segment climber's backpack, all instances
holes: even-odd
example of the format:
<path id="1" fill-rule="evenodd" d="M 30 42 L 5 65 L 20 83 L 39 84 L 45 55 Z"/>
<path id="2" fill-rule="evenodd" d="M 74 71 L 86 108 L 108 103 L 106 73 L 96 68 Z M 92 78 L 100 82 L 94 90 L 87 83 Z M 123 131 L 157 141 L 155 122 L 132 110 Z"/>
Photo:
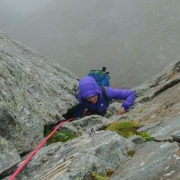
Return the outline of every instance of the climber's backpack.
<path id="1" fill-rule="evenodd" d="M 91 72 L 87 75 L 93 77 L 97 83 L 101 90 L 103 95 L 107 102 L 110 102 L 109 98 L 107 97 L 106 90 L 104 86 L 110 86 L 110 80 L 109 82 L 110 77 L 109 76 L 109 72 L 104 72 L 106 71 L 106 67 L 103 67 L 102 70 L 91 70 Z M 78 87 L 74 87 L 76 93 L 75 94 L 75 95 L 78 100 Z"/>
<path id="2" fill-rule="evenodd" d="M 89 74 L 87 75 L 93 77 L 99 86 L 110 86 L 110 80 L 109 82 L 110 77 L 109 76 L 109 72 L 104 72 L 106 71 L 106 67 L 103 67 L 102 70 L 91 70 Z"/>

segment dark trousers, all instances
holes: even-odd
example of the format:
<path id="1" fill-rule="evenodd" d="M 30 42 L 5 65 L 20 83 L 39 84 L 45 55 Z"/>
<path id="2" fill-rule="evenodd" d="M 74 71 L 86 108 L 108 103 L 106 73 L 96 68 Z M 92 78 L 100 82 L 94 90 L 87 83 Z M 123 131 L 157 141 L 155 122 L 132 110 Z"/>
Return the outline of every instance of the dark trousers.
<path id="1" fill-rule="evenodd" d="M 74 114 L 76 109 L 78 105 L 74 106 L 72 108 L 68 109 L 67 113 L 64 115 L 62 116 L 66 119 L 74 118 Z"/>

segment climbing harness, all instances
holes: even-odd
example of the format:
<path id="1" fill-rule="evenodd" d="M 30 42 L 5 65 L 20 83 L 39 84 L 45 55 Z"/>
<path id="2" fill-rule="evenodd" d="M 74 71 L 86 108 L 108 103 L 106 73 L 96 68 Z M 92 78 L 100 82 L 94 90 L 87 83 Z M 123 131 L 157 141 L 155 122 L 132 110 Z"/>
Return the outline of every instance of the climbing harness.
<path id="1" fill-rule="evenodd" d="M 15 177 L 22 169 L 30 160 L 35 153 L 39 150 L 50 137 L 61 127 L 64 122 L 68 122 L 73 120 L 75 118 L 71 118 L 67 120 L 65 120 L 60 122 L 58 126 L 56 126 L 56 128 L 42 141 L 30 154 L 19 167 L 8 180 L 13 180 Z"/>

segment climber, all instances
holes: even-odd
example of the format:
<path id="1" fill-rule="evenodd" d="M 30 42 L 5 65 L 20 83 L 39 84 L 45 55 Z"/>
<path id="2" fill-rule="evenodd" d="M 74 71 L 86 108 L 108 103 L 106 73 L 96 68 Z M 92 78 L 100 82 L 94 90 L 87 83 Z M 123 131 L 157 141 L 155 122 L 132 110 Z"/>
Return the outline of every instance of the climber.
<path id="1" fill-rule="evenodd" d="M 103 116 L 106 112 L 111 100 L 114 99 L 124 100 L 121 107 L 117 110 L 117 115 L 121 115 L 127 112 L 129 109 L 133 104 L 136 97 L 136 94 L 132 91 L 128 89 L 115 89 L 105 86 L 102 87 L 98 86 L 94 78 L 90 77 L 91 76 L 87 76 L 83 78 L 81 78 L 79 84 L 78 99 L 80 103 L 74 108 L 74 118 L 82 117 L 84 111 L 87 107 L 89 113 L 91 114 L 95 114 Z"/>

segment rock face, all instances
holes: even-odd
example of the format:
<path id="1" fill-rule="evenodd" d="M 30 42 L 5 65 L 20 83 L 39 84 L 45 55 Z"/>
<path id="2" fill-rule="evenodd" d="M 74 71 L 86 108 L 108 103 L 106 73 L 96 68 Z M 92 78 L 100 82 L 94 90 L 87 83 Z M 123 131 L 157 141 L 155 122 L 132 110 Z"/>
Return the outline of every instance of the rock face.
<path id="1" fill-rule="evenodd" d="M 40 168 L 38 173 L 36 173 L 32 176 L 31 176 L 33 180 L 40 179 L 38 180 L 60 179 L 64 180 L 71 179 L 84 179 L 88 177 L 91 170 L 95 171 L 101 174 L 106 175 L 107 168 L 113 171 L 119 166 L 119 164 L 123 163 L 129 159 L 128 155 L 128 151 L 134 150 L 136 149 L 133 143 L 128 143 L 124 138 L 113 132 L 109 131 L 100 131 L 91 136 L 87 134 L 66 143 L 54 154 L 53 158 L 46 163 Z"/>
<path id="2" fill-rule="evenodd" d="M 18 163 L 19 161 L 20 163 L 20 157 L 17 151 L 13 145 L 5 139 L 0 136 L 0 174 L 1 174 L 6 170 L 12 166 Z"/>
<path id="3" fill-rule="evenodd" d="M 124 115 L 120 116 L 115 115 L 116 109 L 122 104 L 119 102 L 115 102 L 109 106 L 106 116 L 102 117 L 97 115 L 89 116 L 82 118 L 78 120 L 64 123 L 61 128 L 77 136 L 77 137 L 64 143 L 56 143 L 43 147 L 34 155 L 30 161 L 14 179 L 19 180 L 75 180 L 79 179 L 84 180 L 92 180 L 91 171 L 103 176 L 110 175 L 109 180 L 115 180 L 119 179 L 128 180 L 151 180 L 160 179 L 165 180 L 169 179 L 176 180 L 180 178 L 179 168 L 180 162 L 180 150 L 179 146 L 180 138 L 179 126 L 180 116 L 180 59 L 177 59 L 153 78 L 134 89 L 138 96 L 132 109 Z M 33 150 L 43 139 L 44 124 L 55 124 L 64 119 L 63 116 L 67 111 L 67 109 L 75 105 L 77 101 L 74 95 L 78 80 L 76 76 L 67 70 L 59 66 L 54 62 L 40 55 L 36 52 L 11 39 L 0 33 L 0 98 L 0 179 L 7 180 L 9 175 L 17 168 L 24 159 L 24 154 Z M 140 132 L 148 132 L 154 139 L 154 141 L 149 142 L 137 135 L 130 138 L 125 138 L 114 132 L 105 130 L 109 123 L 126 119 L 138 121 L 142 127 L 137 130 Z M 132 158 L 129 154 L 133 152 L 136 152 Z"/>
<path id="4" fill-rule="evenodd" d="M 73 94 L 74 92 L 74 87 L 78 84 L 77 78 L 74 74 L 52 62 L 48 59 L 40 55 L 36 52 L 9 38 L 0 33 L 0 93 L 1 91 L 0 100 L 0 135 L 12 143 L 19 153 L 20 154 L 31 151 L 33 149 L 40 143 L 43 138 L 44 125 L 47 124 L 56 123 L 64 119 L 61 115 L 66 113 L 67 109 L 75 104 L 76 100 Z"/>
<path id="5" fill-rule="evenodd" d="M 152 180 L 157 179 L 155 180 L 164 179 L 179 179 L 180 177 L 179 170 L 180 160 L 179 153 L 178 155 L 179 148 L 176 143 L 167 143 L 169 142 L 163 143 L 150 142 L 146 143 L 139 149 L 131 160 L 123 164 L 123 166 L 119 167 L 111 177 L 110 180 L 116 180 L 120 179 L 131 180 L 144 180 L 144 179 L 148 180 Z"/>

